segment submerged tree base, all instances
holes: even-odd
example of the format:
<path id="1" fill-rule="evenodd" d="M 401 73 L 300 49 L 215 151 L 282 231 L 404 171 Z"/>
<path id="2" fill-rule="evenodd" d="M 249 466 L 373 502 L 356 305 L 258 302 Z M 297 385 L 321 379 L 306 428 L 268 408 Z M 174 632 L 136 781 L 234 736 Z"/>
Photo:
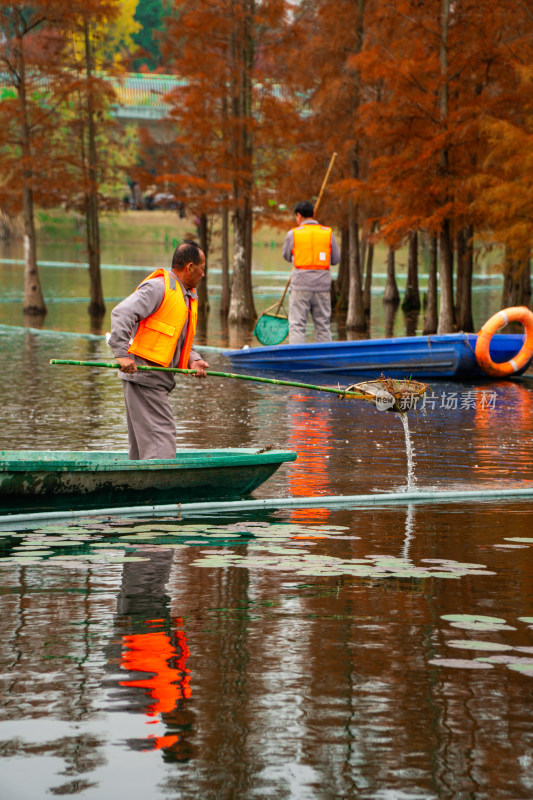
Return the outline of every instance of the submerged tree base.
<path id="1" fill-rule="evenodd" d="M 47 310 L 45 306 L 39 307 L 41 306 L 36 306 L 30 305 L 32 306 L 25 306 L 23 309 L 23 313 L 25 317 L 39 318 L 43 318 L 47 315 Z"/>

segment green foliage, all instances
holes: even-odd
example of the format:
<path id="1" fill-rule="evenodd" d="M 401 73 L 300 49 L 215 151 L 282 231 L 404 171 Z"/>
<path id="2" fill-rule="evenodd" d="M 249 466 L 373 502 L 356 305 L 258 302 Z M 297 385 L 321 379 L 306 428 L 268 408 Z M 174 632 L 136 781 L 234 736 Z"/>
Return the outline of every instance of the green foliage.
<path id="1" fill-rule="evenodd" d="M 134 43 L 144 50 L 146 54 L 134 60 L 133 69 L 138 72 L 143 67 L 152 70 L 160 66 L 162 62 L 158 35 L 164 28 L 164 18 L 169 12 L 169 3 L 164 0 L 142 0 L 138 4 L 135 15 L 135 20 L 141 25 L 141 29 L 133 37 Z"/>

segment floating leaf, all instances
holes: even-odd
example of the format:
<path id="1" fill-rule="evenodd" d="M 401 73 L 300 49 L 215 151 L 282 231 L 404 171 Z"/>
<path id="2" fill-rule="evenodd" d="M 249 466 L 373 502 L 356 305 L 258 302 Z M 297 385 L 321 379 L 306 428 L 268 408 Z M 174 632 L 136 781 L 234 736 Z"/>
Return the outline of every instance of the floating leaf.
<path id="1" fill-rule="evenodd" d="M 468 630 L 490 631 L 517 630 L 513 626 L 502 624 L 463 622 L 451 622 L 450 625 L 457 628 Z"/>
<path id="2" fill-rule="evenodd" d="M 521 544 L 496 544 L 492 547 L 499 549 L 522 549 L 526 548 L 527 550 L 527 545 Z"/>
<path id="3" fill-rule="evenodd" d="M 428 663 L 440 667 L 460 668 L 473 669 L 488 669 L 493 668 L 492 664 L 476 660 L 441 658 L 433 658 L 435 659 L 430 659 Z"/>
<path id="4" fill-rule="evenodd" d="M 461 614 L 446 614 L 441 616 L 441 618 L 448 621 L 461 622 L 505 624 L 506 620 L 501 618 L 481 615 Z"/>
<path id="5" fill-rule="evenodd" d="M 531 665 L 533 668 L 533 660 L 530 658 L 515 656 L 508 654 L 502 654 L 498 655 L 490 656 L 483 658 L 479 658 L 475 660 L 486 661 L 490 663 L 512 664 L 516 664 Z"/>
<path id="6" fill-rule="evenodd" d="M 529 537 L 505 537 L 505 541 L 517 542 L 524 543 L 533 543 L 533 538 Z"/>
<path id="7" fill-rule="evenodd" d="M 518 620 L 529 624 L 533 624 L 533 617 L 523 616 L 525 617 L 519 617 Z"/>
<path id="8" fill-rule="evenodd" d="M 456 560 L 442 559 L 421 559 L 421 563 L 432 563 L 439 564 L 443 566 L 447 566 L 455 568 L 468 569 L 482 569 L 482 570 L 486 569 L 485 565 L 481 564 L 472 563 L 464 562 L 457 562 Z"/>
<path id="9" fill-rule="evenodd" d="M 78 540 L 57 539 L 59 540 L 50 541 L 46 544 L 51 547 L 81 547 L 84 543 Z"/>
<path id="10" fill-rule="evenodd" d="M 499 651 L 508 651 L 513 649 L 511 646 L 504 644 L 489 641 L 467 640 L 449 640 L 446 644 L 452 647 L 472 650 Z"/>
<path id="11" fill-rule="evenodd" d="M 533 663 L 528 664 L 509 664 L 507 668 L 529 675 L 533 675 Z"/>
<path id="12" fill-rule="evenodd" d="M 459 577 L 468 575 L 469 576 L 477 575 L 490 576 L 496 575 L 498 573 L 485 569 L 458 569 L 453 572 Z"/>

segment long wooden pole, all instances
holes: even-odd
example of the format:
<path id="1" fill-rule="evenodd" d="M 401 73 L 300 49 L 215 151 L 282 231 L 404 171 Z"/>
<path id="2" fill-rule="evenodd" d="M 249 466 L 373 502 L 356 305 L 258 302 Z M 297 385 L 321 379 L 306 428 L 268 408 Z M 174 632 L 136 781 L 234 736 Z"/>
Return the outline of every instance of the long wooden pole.
<path id="1" fill-rule="evenodd" d="M 304 383 L 287 381 L 240 374 L 222 372 L 207 370 L 206 375 L 214 377 L 220 377 L 243 380 L 268 384 L 295 387 L 336 394 L 344 398 L 359 399 L 375 401 L 374 395 L 370 394 L 348 392 L 340 388 L 326 387 Z M 96 362 L 72 360 L 50 359 L 50 365 L 62 365 L 105 368 L 118 369 L 119 365 L 114 362 Z M 197 371 L 193 369 L 188 369 L 152 366 L 143 366 L 137 365 L 137 370 L 158 371 L 185 374 L 196 374 Z"/>
<path id="2" fill-rule="evenodd" d="M 317 201 L 314 207 L 314 216 L 316 217 L 321 200 L 327 183 L 329 178 L 330 173 L 337 155 L 335 151 L 331 157 L 328 168 L 321 187 Z"/>

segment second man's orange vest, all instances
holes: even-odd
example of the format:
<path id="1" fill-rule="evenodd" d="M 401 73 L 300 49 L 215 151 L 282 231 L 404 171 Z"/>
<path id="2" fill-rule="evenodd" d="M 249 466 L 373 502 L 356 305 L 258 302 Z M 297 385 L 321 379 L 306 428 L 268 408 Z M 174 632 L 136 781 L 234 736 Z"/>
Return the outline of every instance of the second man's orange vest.
<path id="1" fill-rule="evenodd" d="M 168 367 L 172 360 L 179 337 L 188 318 L 189 323 L 185 342 L 180 355 L 179 368 L 187 368 L 195 332 L 198 312 L 198 304 L 196 299 L 190 299 L 190 308 L 188 309 L 180 286 L 171 290 L 168 271 L 163 269 L 157 269 L 142 282 L 158 277 L 164 277 L 165 291 L 162 303 L 154 313 L 145 319 L 140 321 L 137 331 L 128 352 L 139 356 L 162 366 Z"/>
<path id="2" fill-rule="evenodd" d="M 331 258 L 331 247 L 332 229 L 328 227 L 315 224 L 304 224 L 297 228 L 293 229 L 294 243 L 293 251 L 294 261 L 294 267 L 298 269 L 317 269 L 327 270 L 330 268 Z"/>

